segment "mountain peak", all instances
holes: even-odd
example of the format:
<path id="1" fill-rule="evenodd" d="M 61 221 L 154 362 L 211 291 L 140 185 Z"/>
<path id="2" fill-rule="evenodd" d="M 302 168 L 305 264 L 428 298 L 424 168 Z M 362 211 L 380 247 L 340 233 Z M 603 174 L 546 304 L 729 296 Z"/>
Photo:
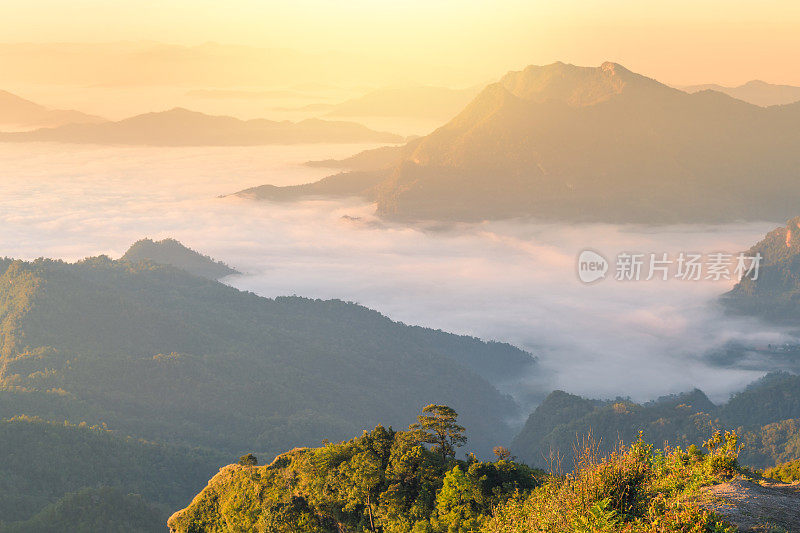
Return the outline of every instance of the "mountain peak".
<path id="1" fill-rule="evenodd" d="M 787 220 L 786 225 L 776 228 L 768 233 L 763 239 L 750 248 L 747 254 L 754 255 L 759 252 L 762 257 L 762 266 L 769 266 L 794 257 L 800 253 L 800 216 Z"/>
<path id="2" fill-rule="evenodd" d="M 624 71 L 628 72 L 627 69 L 616 63 L 608 61 L 601 64 L 600 69 L 604 71 L 614 73 L 620 69 Z"/>
<path id="3" fill-rule="evenodd" d="M 205 113 L 200 112 L 187 109 L 183 107 L 174 107 L 161 113 L 165 114 L 169 114 L 198 115 L 205 115 Z"/>
<path id="4" fill-rule="evenodd" d="M 160 117 L 195 118 L 217 118 L 216 116 L 197 111 L 192 110 L 182 107 L 174 107 L 169 109 L 158 111 L 153 111 L 134 116 L 122 120 L 131 120 L 140 119 L 143 117 L 151 118 Z"/>
<path id="5" fill-rule="evenodd" d="M 756 79 L 749 81 L 739 87 L 765 87 L 773 85 L 769 83 L 762 80 Z"/>
<path id="6" fill-rule="evenodd" d="M 590 106 L 607 100 L 621 93 L 629 87 L 667 88 L 665 86 L 647 77 L 635 74 L 619 64 L 608 61 L 597 67 L 584 67 L 558 62 L 543 66 L 530 65 L 521 71 L 511 71 L 502 78 L 500 82 L 508 91 L 519 98 L 538 102 L 553 101 L 561 101 L 573 107 L 581 107 Z"/>
<path id="7" fill-rule="evenodd" d="M 149 261 L 155 263 L 173 266 L 198 276 L 210 279 L 219 279 L 238 272 L 224 264 L 185 246 L 177 240 L 170 238 L 157 241 L 146 238 L 135 242 L 121 259 L 133 262 Z"/>

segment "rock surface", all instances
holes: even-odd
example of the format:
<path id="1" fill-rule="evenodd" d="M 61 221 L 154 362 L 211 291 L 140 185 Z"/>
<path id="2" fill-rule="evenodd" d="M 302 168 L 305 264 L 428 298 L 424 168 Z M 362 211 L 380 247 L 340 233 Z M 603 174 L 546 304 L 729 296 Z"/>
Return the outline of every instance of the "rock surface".
<path id="1" fill-rule="evenodd" d="M 785 531 L 793 533 L 800 532 L 800 482 L 788 484 L 765 480 L 757 482 L 742 478 L 737 478 L 729 482 L 708 487 L 708 491 L 715 499 L 707 506 L 738 527 L 739 531 L 764 532 L 776 532 Z"/>

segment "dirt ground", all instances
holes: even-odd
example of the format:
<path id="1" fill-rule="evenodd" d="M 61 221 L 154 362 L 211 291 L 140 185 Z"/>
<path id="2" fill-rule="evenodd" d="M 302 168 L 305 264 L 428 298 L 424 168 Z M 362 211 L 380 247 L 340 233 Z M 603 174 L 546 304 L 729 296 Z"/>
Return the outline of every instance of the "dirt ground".
<path id="1" fill-rule="evenodd" d="M 737 478 L 729 482 L 709 487 L 708 492 L 712 497 L 705 506 L 717 512 L 744 532 L 781 532 L 800 533 L 800 482 L 789 484 L 766 480 L 757 482 L 742 478 Z"/>

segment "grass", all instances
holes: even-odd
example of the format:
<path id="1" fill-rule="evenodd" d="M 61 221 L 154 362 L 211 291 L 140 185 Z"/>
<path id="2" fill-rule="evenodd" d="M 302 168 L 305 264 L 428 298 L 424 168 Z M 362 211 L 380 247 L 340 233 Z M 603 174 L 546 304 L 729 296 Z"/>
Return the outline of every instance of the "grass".
<path id="1" fill-rule="evenodd" d="M 581 446 L 573 473 L 566 475 L 552 474 L 544 484 L 527 495 L 519 494 L 497 509 L 484 530 L 488 533 L 530 533 L 537 532 L 568 533 L 622 532 L 627 533 L 653 532 L 658 533 L 732 533 L 735 528 L 699 504 L 703 487 L 729 479 L 740 471 L 737 460 L 739 448 L 736 433 L 716 434 L 700 448 L 693 446 L 685 451 L 680 448 L 656 449 L 640 440 L 629 446 L 619 444 L 610 455 L 600 456 L 597 445 L 589 439 Z"/>

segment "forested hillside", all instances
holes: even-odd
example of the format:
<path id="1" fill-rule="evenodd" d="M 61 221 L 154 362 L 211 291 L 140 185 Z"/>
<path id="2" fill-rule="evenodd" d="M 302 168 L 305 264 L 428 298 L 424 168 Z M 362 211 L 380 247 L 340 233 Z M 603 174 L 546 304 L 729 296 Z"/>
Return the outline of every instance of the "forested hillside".
<path id="1" fill-rule="evenodd" d="M 721 406 L 716 406 L 700 390 L 668 397 L 644 404 L 638 404 L 626 399 L 611 401 L 593 401 L 559 391 L 553 392 L 529 417 L 523 429 L 511 444 L 512 451 L 531 465 L 546 466 L 553 457 L 560 457 L 566 467 L 571 467 L 575 442 L 588 435 L 599 441 L 603 450 L 610 451 L 619 441 L 632 442 L 641 434 L 650 443 L 686 446 L 707 439 L 717 430 L 737 430 L 744 445 L 740 459 L 745 464 L 762 468 L 800 456 L 800 376 L 777 372 L 759 380 Z"/>
<path id="2" fill-rule="evenodd" d="M 761 317 L 773 323 L 791 325 L 798 325 L 798 316 L 800 288 L 800 216 L 787 221 L 786 226 L 777 228 L 769 233 L 748 251 L 748 255 L 754 256 L 759 253 L 762 258 L 757 278 L 746 277 L 721 299 L 727 311 L 733 314 L 743 314 Z"/>
<path id="3" fill-rule="evenodd" d="M 99 489 L 103 487 L 119 488 L 124 494 L 137 493 L 147 505 L 158 510 L 159 515 L 186 503 L 230 457 L 216 452 L 181 446 L 158 444 L 124 436 L 103 428 L 46 421 L 38 418 L 18 417 L 0 421 L 0 491 L 4 495 L 0 500 L 0 522 L 6 523 L 28 520 L 66 495 L 88 488 Z"/>
<path id="4" fill-rule="evenodd" d="M 394 423 L 408 419 L 423 403 L 446 402 L 458 408 L 473 432 L 472 449 L 485 454 L 510 430 L 504 421 L 516 411 L 515 403 L 477 373 L 492 365 L 498 377 L 530 370 L 535 363 L 530 355 L 506 345 L 405 326 L 356 304 L 291 297 L 266 299 L 168 267 L 99 257 L 72 264 L 42 259 L 31 263 L 7 260 L 0 263 L 0 322 L 2 347 L 0 410 L 7 416 L 22 414 L 78 422 L 103 423 L 126 434 L 155 440 L 205 446 L 234 453 L 252 450 L 274 455 L 284 449 L 321 442 L 323 438 L 340 439 L 382 419 Z"/>
<path id="5" fill-rule="evenodd" d="M 239 272 L 220 261 L 215 261 L 210 257 L 199 253 L 185 246 L 175 239 L 168 238 L 160 241 L 154 241 L 150 239 L 142 239 L 134 243 L 122 257 L 122 260 L 135 263 L 146 261 L 164 265 L 170 265 L 196 275 L 216 280 Z"/>
<path id="6" fill-rule="evenodd" d="M 124 489 L 106 487 L 87 488 L 66 495 L 54 503 L 47 506 L 30 519 L 8 523 L 0 522 L 0 533 L 98 533 L 150 533 L 163 532 L 165 518 L 168 514 L 165 506 L 155 505 L 147 501 L 140 495 L 127 493 Z"/>

